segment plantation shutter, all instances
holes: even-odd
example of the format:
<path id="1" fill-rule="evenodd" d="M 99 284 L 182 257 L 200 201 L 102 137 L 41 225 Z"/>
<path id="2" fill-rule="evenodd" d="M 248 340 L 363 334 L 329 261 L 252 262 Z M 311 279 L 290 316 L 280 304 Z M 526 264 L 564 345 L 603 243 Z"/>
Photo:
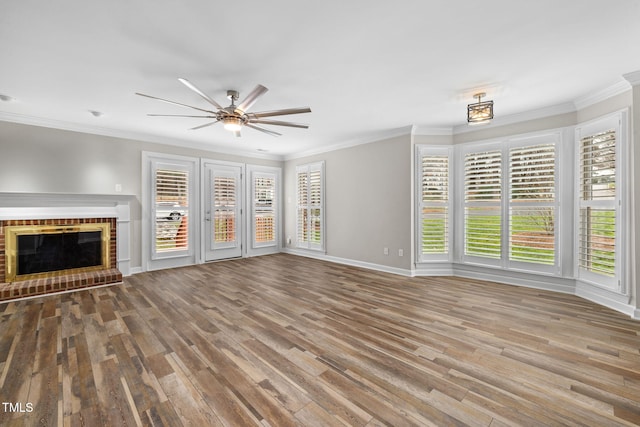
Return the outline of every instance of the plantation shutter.
<path id="1" fill-rule="evenodd" d="M 617 177 L 616 166 L 616 130 L 608 130 L 607 131 L 583 137 L 579 142 L 579 220 L 578 263 L 580 269 L 597 274 L 612 277 L 616 276 L 616 219 L 617 215 L 616 192 Z"/>
<path id="2" fill-rule="evenodd" d="M 324 167 L 324 162 L 314 163 L 315 164 L 302 165 L 297 167 L 297 243 L 299 247 L 320 250 L 324 249 L 324 199 L 323 195 Z"/>
<path id="3" fill-rule="evenodd" d="M 421 149 L 420 164 L 421 173 L 420 222 L 421 237 L 420 250 L 423 259 L 435 259 L 440 255 L 449 255 L 450 199 L 449 193 L 450 179 L 450 156 L 448 150 L 440 150 L 429 148 Z M 438 257 L 441 259 L 446 257 Z"/>
<path id="4" fill-rule="evenodd" d="M 297 240 L 299 246 L 303 246 L 308 243 L 309 239 L 308 222 L 308 213 L 309 199 L 308 170 L 299 170 L 297 174 Z"/>
<path id="5" fill-rule="evenodd" d="M 214 225 L 214 244 L 216 248 L 222 248 L 231 245 L 235 246 L 237 227 L 237 214 L 238 201 L 237 199 L 238 191 L 237 187 L 238 183 L 236 177 L 231 174 L 227 176 L 222 173 L 213 176 L 213 196 Z"/>
<path id="6" fill-rule="evenodd" d="M 276 240 L 276 180 L 274 174 L 259 174 L 255 173 L 253 179 L 253 210 L 254 232 L 253 241 L 254 247 L 258 247 L 275 244 Z"/>
<path id="7" fill-rule="evenodd" d="M 555 265 L 555 162 L 556 156 L 554 143 L 511 148 L 509 154 L 509 180 L 510 192 L 509 215 L 509 260 L 516 261 L 551 265 Z"/>
<path id="8" fill-rule="evenodd" d="M 465 168 L 464 173 L 464 203 L 465 207 L 464 218 L 465 227 L 464 238 L 464 255 L 497 259 L 501 259 L 501 211 L 502 157 L 500 149 L 491 151 L 475 152 L 466 154 L 464 161 Z"/>
<path id="9" fill-rule="evenodd" d="M 190 211 L 189 190 L 189 171 L 176 168 L 167 168 L 159 164 L 154 171 L 153 189 L 154 193 L 154 208 L 153 221 L 154 239 L 153 246 L 154 254 L 171 253 L 188 251 L 190 240 L 188 222 Z"/>

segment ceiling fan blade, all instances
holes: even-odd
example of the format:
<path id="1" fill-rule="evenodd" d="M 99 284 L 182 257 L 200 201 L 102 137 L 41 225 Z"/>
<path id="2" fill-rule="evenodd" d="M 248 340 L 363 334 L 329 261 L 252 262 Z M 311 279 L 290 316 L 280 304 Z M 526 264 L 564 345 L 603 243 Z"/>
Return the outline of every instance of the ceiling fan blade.
<path id="1" fill-rule="evenodd" d="M 268 134 L 272 136 L 281 136 L 281 134 L 267 129 L 263 128 L 247 123 L 245 123 L 245 126 L 262 132 Z"/>
<path id="2" fill-rule="evenodd" d="M 188 129 L 190 130 L 197 130 L 206 127 L 210 126 L 220 121 L 221 120 L 216 120 L 212 122 L 211 122 L 201 125 Z"/>
<path id="3" fill-rule="evenodd" d="M 177 105 L 194 109 L 215 115 L 216 113 L 213 111 L 203 109 L 185 104 L 180 103 L 157 97 L 136 92 L 135 94 L 141 96 L 157 100 L 171 104 Z"/>
<path id="4" fill-rule="evenodd" d="M 200 118 L 216 118 L 216 116 L 210 115 L 190 115 L 170 114 L 147 114 L 147 116 L 162 117 L 179 117 Z"/>
<path id="5" fill-rule="evenodd" d="M 299 108 L 293 108 L 268 111 L 251 113 L 247 115 L 251 118 L 259 118 L 276 116 L 281 115 L 288 115 L 306 113 L 310 113 L 311 109 L 308 107 L 303 107 Z"/>
<path id="6" fill-rule="evenodd" d="M 187 80 L 183 78 L 178 78 L 178 80 L 190 89 L 199 95 L 204 99 L 214 106 L 219 109 L 223 109 L 223 107 L 210 97 L 203 92 L 190 82 Z"/>
<path id="7" fill-rule="evenodd" d="M 250 119 L 249 122 L 252 123 L 263 124 L 283 126 L 308 129 L 310 125 L 290 122 L 281 121 L 275 120 L 254 119 Z"/>
<path id="8" fill-rule="evenodd" d="M 256 101 L 258 98 L 268 91 L 268 89 L 262 85 L 258 84 L 247 96 L 236 108 L 236 111 L 239 111 L 241 115 L 248 110 Z"/>

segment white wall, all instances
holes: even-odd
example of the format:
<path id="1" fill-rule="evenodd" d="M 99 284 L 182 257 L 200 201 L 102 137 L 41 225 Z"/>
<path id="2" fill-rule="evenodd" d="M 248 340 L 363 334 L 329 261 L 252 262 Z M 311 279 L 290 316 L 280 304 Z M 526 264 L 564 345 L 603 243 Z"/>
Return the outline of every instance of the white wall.
<path id="1" fill-rule="evenodd" d="M 325 160 L 326 254 L 331 257 L 411 271 L 411 220 L 412 216 L 411 169 L 412 160 L 410 134 L 401 136 L 285 162 L 284 175 L 285 215 L 284 242 L 291 236 L 292 242 L 287 248 L 296 248 L 296 178 L 295 169 L 297 165 Z M 385 247 L 389 248 L 389 256 L 382 253 Z M 399 257 L 399 249 L 404 250 L 404 255 Z"/>

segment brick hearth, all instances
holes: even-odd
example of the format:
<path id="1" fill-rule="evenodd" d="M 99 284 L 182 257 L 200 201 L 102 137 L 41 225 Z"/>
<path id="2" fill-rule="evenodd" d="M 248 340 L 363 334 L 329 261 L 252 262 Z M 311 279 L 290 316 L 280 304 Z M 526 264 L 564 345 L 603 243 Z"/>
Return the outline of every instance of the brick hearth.
<path id="1" fill-rule="evenodd" d="M 71 290 L 117 283 L 122 281 L 122 273 L 117 269 L 116 218 L 89 218 L 85 219 L 71 218 L 68 219 L 0 220 L 0 301 L 34 296 Z M 5 226 L 42 225 L 71 225 L 93 223 L 110 223 L 110 269 L 78 273 L 62 274 L 54 273 L 35 279 L 18 281 L 6 283 Z"/>

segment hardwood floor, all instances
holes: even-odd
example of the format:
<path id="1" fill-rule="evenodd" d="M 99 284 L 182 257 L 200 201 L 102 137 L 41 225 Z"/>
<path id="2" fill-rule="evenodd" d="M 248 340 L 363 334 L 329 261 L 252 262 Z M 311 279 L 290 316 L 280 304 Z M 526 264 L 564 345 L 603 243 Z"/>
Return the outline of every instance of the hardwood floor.
<path id="1" fill-rule="evenodd" d="M 123 285 L 0 305 L 0 425 L 171 426 L 279 426 L 426 426 L 431 425 L 524 426 L 577 425 L 604 426 L 640 424 L 640 322 L 574 296 L 457 278 L 408 278 L 281 254 L 140 274 L 126 279 Z"/>

